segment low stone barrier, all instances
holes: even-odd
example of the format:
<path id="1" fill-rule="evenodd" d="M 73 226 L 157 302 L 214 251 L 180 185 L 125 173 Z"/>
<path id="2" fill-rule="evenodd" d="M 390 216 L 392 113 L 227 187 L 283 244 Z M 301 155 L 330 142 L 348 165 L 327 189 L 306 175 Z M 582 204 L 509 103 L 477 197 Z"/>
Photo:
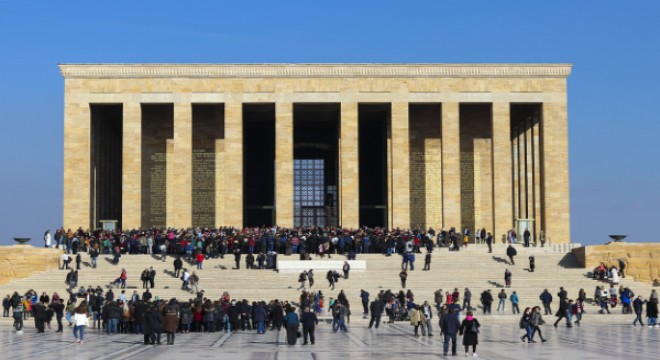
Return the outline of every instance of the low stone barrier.
<path id="1" fill-rule="evenodd" d="M 344 260 L 300 260 L 296 261 L 285 260 L 277 262 L 277 267 L 279 271 L 301 272 L 305 270 L 313 269 L 316 273 L 316 277 L 320 275 L 319 271 L 336 270 L 341 273 L 344 264 Z M 363 271 L 367 269 L 366 260 L 349 260 L 350 270 Z"/>

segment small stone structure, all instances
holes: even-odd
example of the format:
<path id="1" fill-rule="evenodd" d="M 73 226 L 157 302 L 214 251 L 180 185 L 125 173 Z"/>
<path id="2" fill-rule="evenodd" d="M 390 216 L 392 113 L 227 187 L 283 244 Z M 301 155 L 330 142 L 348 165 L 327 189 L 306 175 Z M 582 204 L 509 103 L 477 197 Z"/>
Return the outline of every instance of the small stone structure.
<path id="1" fill-rule="evenodd" d="M 0 284 L 8 283 L 13 280 L 27 277 L 37 272 L 45 271 L 58 268 L 58 263 L 61 253 L 59 250 L 22 245 L 16 245 L 12 246 L 6 246 L 0 247 Z"/>
<path id="2" fill-rule="evenodd" d="M 653 282 L 657 284 L 660 280 L 660 244 L 648 243 L 637 243 L 613 242 L 606 245 L 585 246 L 573 250 L 580 264 L 586 268 L 591 269 L 596 267 L 602 262 L 609 266 L 614 265 L 618 267 L 618 260 L 622 258 L 626 265 L 625 272 L 626 276 L 632 277 L 637 281 L 642 281 Z"/>

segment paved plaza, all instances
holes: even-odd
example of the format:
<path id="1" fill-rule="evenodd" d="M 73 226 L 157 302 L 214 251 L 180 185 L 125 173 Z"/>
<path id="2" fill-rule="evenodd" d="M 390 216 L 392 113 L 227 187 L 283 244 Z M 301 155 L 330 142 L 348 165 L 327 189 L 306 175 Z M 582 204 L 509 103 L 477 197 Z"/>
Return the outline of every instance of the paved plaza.
<path id="1" fill-rule="evenodd" d="M 258 335 L 254 332 L 222 333 L 203 334 L 195 333 L 177 335 L 175 345 L 142 345 L 142 335 L 101 335 L 94 329 L 87 331 L 84 345 L 75 344 L 70 328 L 63 334 L 57 334 L 52 331 L 38 335 L 30 325 L 23 335 L 17 335 L 10 326 L 0 329 L 0 346 L 2 350 L 2 358 L 15 360 L 24 359 L 113 359 L 189 359 L 192 354 L 197 359 L 213 358 L 250 359 L 309 359 L 313 360 L 334 359 L 404 359 L 412 356 L 416 359 L 442 359 L 442 341 L 437 329 L 433 337 L 413 337 L 413 327 L 404 322 L 391 325 L 384 324 L 378 329 L 367 329 L 365 322 L 361 321 L 351 325 L 348 333 L 332 333 L 329 324 L 318 325 L 316 345 L 286 345 L 285 332 L 270 331 L 263 335 Z M 477 353 L 480 358 L 489 359 L 657 359 L 660 340 L 660 328 L 636 327 L 625 324 L 586 323 L 582 327 L 566 328 L 561 326 L 556 329 L 550 325 L 543 326 L 543 333 L 549 342 L 529 344 L 520 342 L 521 331 L 515 323 L 491 323 L 482 320 L 482 326 Z M 463 348 L 459 347 L 458 357 L 464 357 Z"/>

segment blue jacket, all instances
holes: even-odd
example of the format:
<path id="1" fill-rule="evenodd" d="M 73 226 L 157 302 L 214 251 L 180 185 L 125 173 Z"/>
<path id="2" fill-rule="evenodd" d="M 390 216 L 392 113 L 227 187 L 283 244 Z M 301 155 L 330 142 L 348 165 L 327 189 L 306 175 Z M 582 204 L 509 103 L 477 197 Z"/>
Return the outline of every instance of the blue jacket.
<path id="1" fill-rule="evenodd" d="M 300 322 L 297 313 L 293 312 L 290 312 L 286 314 L 287 315 L 283 318 L 283 322 L 288 325 L 299 325 Z"/>

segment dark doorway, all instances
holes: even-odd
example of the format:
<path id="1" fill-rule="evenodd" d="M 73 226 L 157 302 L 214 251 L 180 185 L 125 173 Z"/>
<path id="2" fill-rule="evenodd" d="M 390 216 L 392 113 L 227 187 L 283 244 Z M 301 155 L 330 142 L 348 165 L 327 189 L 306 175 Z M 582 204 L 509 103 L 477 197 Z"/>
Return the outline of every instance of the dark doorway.
<path id="1" fill-rule="evenodd" d="M 192 227 L 214 227 L 216 218 L 216 144 L 218 140 L 224 139 L 224 104 L 192 104 L 192 111 L 193 128 L 192 141 Z"/>
<path id="2" fill-rule="evenodd" d="M 359 163 L 359 226 L 373 226 L 387 227 L 388 204 L 387 167 L 387 147 L 388 131 L 391 115 L 391 104 L 360 104 L 358 108 L 358 124 L 359 151 L 358 155 Z"/>
<path id="3" fill-rule="evenodd" d="M 334 226 L 338 225 L 337 209 L 338 199 L 337 185 L 338 181 L 338 137 L 340 110 L 340 104 L 294 104 L 294 226 Z"/>
<path id="4" fill-rule="evenodd" d="M 95 229 L 101 226 L 100 220 L 117 220 L 117 226 L 121 229 L 122 199 L 122 158 L 123 136 L 123 108 L 121 104 L 90 104 L 91 122 L 91 162 L 90 166 L 91 196 L 90 222 Z"/>
<path id="5" fill-rule="evenodd" d="M 270 226 L 275 225 L 275 210 L 274 206 L 275 188 L 275 104 L 269 103 L 267 104 L 243 104 L 243 113 L 243 206 L 244 226 L 250 227 L 257 226 Z"/>

